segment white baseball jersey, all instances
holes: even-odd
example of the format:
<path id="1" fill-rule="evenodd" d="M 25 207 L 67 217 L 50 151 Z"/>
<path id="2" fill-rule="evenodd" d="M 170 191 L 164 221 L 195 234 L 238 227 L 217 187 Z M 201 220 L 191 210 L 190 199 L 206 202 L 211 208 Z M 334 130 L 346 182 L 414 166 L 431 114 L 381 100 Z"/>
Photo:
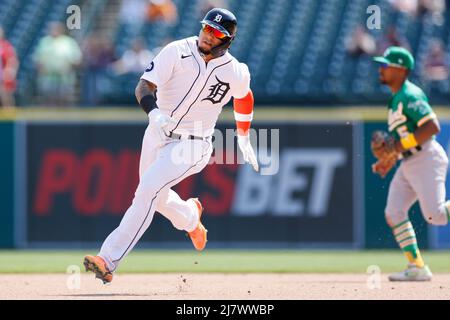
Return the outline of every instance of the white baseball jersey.
<path id="1" fill-rule="evenodd" d="M 189 232 L 195 230 L 199 224 L 200 214 L 198 207 L 192 199 L 182 200 L 172 187 L 186 178 L 203 170 L 209 162 L 213 149 L 211 138 L 201 140 L 169 139 L 162 139 L 155 128 L 148 126 L 144 134 L 139 169 L 140 180 L 131 205 L 125 214 L 119 226 L 106 238 L 98 255 L 104 260 L 110 271 L 115 271 L 123 259 L 134 247 L 151 223 L 156 210 L 170 220 L 175 228 Z M 197 37 L 192 37 L 168 44 L 154 59 L 140 78 L 154 83 L 157 87 L 157 103 L 162 113 L 173 117 L 176 121 L 169 129 L 179 134 L 190 134 L 198 136 L 209 137 L 214 133 L 215 124 L 223 106 L 233 97 L 240 99 L 245 97 L 249 92 L 250 75 L 247 66 L 239 62 L 228 53 L 206 64 L 197 49 Z M 250 121 L 251 115 L 237 115 Z M 179 155 L 189 155 L 179 160 Z"/>
<path id="2" fill-rule="evenodd" d="M 185 133 L 203 136 L 209 136 L 213 134 L 215 125 L 223 106 L 233 97 L 238 99 L 246 96 L 250 89 L 250 75 L 247 65 L 238 61 L 228 52 L 221 57 L 213 59 L 206 63 L 201 56 L 197 48 L 197 35 L 173 42 L 164 47 L 147 68 L 141 78 L 157 85 L 157 105 L 164 114 L 172 116 L 176 120 L 177 124 L 171 126 L 170 131 L 183 134 Z"/>

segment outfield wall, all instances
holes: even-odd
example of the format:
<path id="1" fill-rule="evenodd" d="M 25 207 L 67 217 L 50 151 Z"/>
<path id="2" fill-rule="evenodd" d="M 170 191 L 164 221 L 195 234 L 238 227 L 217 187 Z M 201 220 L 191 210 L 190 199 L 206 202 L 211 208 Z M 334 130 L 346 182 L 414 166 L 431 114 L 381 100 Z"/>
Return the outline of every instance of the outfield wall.
<path id="1" fill-rule="evenodd" d="M 187 179 L 174 188 L 183 198 L 199 196 L 205 208 L 204 221 L 209 230 L 209 247 L 310 248 L 388 248 L 396 245 L 384 220 L 384 206 L 391 174 L 384 181 L 371 173 L 370 166 L 373 161 L 369 148 L 370 135 L 373 130 L 386 127 L 381 113 L 367 116 L 367 110 L 345 109 L 338 112 L 334 109 L 327 114 L 322 111 L 289 112 L 282 118 L 273 115 L 272 110 L 256 115 L 253 128 L 257 129 L 262 169 L 271 170 L 277 174 L 261 175 L 254 173 L 249 165 L 211 163 L 199 174 Z M 119 224 L 121 217 L 131 202 L 138 179 L 139 154 L 142 138 L 146 125 L 146 118 L 141 113 L 101 109 L 88 111 L 70 110 L 63 111 L 20 112 L 10 115 L 0 122 L 2 141 L 0 196 L 0 246 L 28 248 L 57 247 L 96 247 Z M 184 233 L 174 229 L 168 220 L 156 213 L 150 228 L 141 241 L 142 247 L 191 247 Z M 422 220 L 419 207 L 415 206 L 411 213 L 421 247 L 450 247 L 450 228 L 431 228 Z M 229 110 L 218 125 L 218 130 L 225 136 L 235 127 Z M 215 158 L 226 162 L 233 146 L 216 142 Z M 450 122 L 441 120 L 442 132 L 438 138 L 447 150 L 450 138 Z M 269 156 L 268 150 L 280 155 L 278 159 Z M 278 140 L 279 152 L 275 149 Z"/>

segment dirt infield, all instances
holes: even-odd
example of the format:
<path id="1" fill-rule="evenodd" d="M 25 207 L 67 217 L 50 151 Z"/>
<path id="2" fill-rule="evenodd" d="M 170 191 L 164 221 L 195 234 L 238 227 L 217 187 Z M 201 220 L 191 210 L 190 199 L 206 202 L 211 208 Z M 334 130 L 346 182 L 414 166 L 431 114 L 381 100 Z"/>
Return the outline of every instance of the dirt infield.
<path id="1" fill-rule="evenodd" d="M 437 274 L 432 282 L 418 283 L 391 283 L 387 281 L 386 274 L 381 276 L 381 289 L 370 289 L 367 283 L 369 275 L 361 274 L 260 274 L 178 274 L 118 274 L 112 284 L 105 286 L 91 274 L 83 274 L 79 277 L 71 275 L 58 274 L 0 275 L 0 299 L 105 299 L 138 299 L 169 300 L 212 299 L 240 300 L 251 299 L 293 299 L 297 300 L 306 299 L 440 299 L 450 299 L 450 274 Z"/>

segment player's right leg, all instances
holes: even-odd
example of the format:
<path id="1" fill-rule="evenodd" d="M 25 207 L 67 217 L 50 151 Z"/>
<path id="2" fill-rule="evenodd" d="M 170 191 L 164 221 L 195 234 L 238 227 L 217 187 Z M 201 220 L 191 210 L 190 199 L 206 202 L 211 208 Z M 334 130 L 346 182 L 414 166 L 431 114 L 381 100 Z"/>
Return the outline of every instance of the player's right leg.
<path id="1" fill-rule="evenodd" d="M 431 280 L 432 275 L 429 269 L 424 262 L 417 244 L 416 235 L 412 224 L 409 219 L 408 212 L 413 203 L 417 200 L 417 196 L 404 175 L 403 162 L 395 174 L 389 188 L 387 203 L 385 211 L 387 223 L 391 228 L 394 236 L 399 246 L 402 250 L 408 261 L 408 267 L 401 272 L 389 275 L 389 280 L 394 281 L 418 281 Z"/>
<path id="2" fill-rule="evenodd" d="M 161 148 L 157 158 L 141 177 L 141 178 L 131 205 L 125 214 L 120 224 L 107 238 L 103 244 L 98 256 L 102 258 L 111 272 L 114 272 L 120 263 L 133 248 L 149 226 L 152 221 L 159 195 L 189 176 L 198 172 L 205 167 L 209 160 L 211 153 L 211 143 L 198 140 L 194 142 L 172 142 Z M 192 155 L 187 161 L 178 161 L 181 159 L 174 159 L 174 151 L 176 156 L 182 147 L 191 144 L 196 144 L 198 147 Z M 198 224 L 194 219 L 193 224 Z"/>
<path id="3" fill-rule="evenodd" d="M 212 145 L 210 141 L 197 141 L 173 141 L 149 151 L 155 152 L 155 156 L 151 158 L 141 158 L 140 173 L 140 180 L 132 203 L 125 214 L 119 226 L 105 240 L 95 262 L 86 261 L 90 256 L 85 257 L 87 269 L 94 272 L 105 282 L 111 282 L 106 277 L 113 273 L 123 259 L 133 248 L 151 223 L 158 201 L 159 196 L 190 175 L 197 173 L 207 165 L 212 152 Z M 179 153 L 183 154 L 186 145 L 188 145 L 187 151 L 191 153 L 185 162 L 184 157 L 180 160 Z M 199 225 L 195 215 L 192 219 L 192 226 L 187 226 L 189 230 Z M 146 136 L 152 134 L 151 130 L 147 129 Z M 146 145 L 144 140 L 143 152 Z M 102 270 L 106 272 L 97 272 Z"/>
<path id="4" fill-rule="evenodd" d="M 149 169 L 151 165 L 155 160 L 159 151 L 158 150 L 161 144 L 161 141 L 154 139 L 154 135 L 152 130 L 148 125 L 143 138 L 139 167 L 139 178 L 141 179 L 147 169 Z M 111 263 L 107 263 L 103 257 L 97 256 L 88 255 L 84 257 L 83 263 L 85 267 L 86 271 L 90 271 L 94 273 L 96 277 L 102 280 L 104 284 L 111 282 L 113 278 L 113 274 L 112 270 L 116 267 Z"/>

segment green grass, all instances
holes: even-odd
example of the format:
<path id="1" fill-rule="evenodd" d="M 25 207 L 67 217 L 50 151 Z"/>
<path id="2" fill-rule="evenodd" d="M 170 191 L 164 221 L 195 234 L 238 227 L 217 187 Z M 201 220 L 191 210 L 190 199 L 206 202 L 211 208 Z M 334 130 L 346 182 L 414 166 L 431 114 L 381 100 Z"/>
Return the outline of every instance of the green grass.
<path id="1" fill-rule="evenodd" d="M 378 265 L 383 272 L 397 271 L 406 265 L 406 260 L 398 250 L 386 251 L 317 251 L 291 250 L 287 251 L 279 250 L 262 251 L 226 250 L 210 250 L 200 253 L 193 251 L 185 251 L 135 250 L 124 260 L 119 269 L 121 273 L 189 272 L 224 272 L 228 273 L 251 272 L 313 273 L 365 273 L 369 265 Z M 83 255 L 96 251 L 47 251 L 19 250 L 17 251 L 0 251 L 0 273 L 64 273 L 70 265 L 82 266 Z M 450 251 L 431 251 L 422 254 L 434 273 L 450 273 Z"/>

